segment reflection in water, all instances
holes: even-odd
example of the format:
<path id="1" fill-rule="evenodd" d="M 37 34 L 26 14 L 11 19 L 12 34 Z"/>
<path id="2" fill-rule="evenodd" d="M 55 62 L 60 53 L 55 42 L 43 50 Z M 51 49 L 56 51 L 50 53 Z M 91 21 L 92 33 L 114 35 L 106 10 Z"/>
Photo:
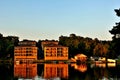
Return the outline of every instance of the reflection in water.
<path id="1" fill-rule="evenodd" d="M 0 63 L 0 80 L 14 80 L 12 79 L 13 77 L 13 65 L 8 64 L 4 64 Z"/>
<path id="2" fill-rule="evenodd" d="M 95 66 L 97 67 L 101 67 L 106 68 L 106 63 L 96 63 Z"/>
<path id="3" fill-rule="evenodd" d="M 116 63 L 108 63 L 107 66 L 110 67 L 116 67 Z"/>
<path id="4" fill-rule="evenodd" d="M 54 78 L 58 77 L 63 78 L 68 78 L 68 64 L 44 64 L 44 78 Z"/>
<path id="5" fill-rule="evenodd" d="M 75 67 L 73 68 L 79 71 L 82 72 L 88 71 L 87 70 L 87 65 L 85 63 L 81 64 L 77 65 L 79 64 L 71 64 L 71 67 Z"/>
<path id="6" fill-rule="evenodd" d="M 83 63 L 78 65 L 76 64 L 70 64 L 72 65 L 64 64 L 44 64 L 38 63 L 40 64 L 14 64 L 14 68 L 12 64 L 0 64 L 0 80 L 26 80 L 24 79 L 29 80 L 120 80 L 120 64 L 116 64 L 115 67 L 113 63 L 106 64 L 106 67 L 101 67 L 94 64 L 93 68 L 92 66 L 91 68 L 91 64 L 83 64 Z"/>
<path id="7" fill-rule="evenodd" d="M 90 65 L 92 66 L 90 67 L 100 67 L 104 68 L 109 67 L 116 67 L 116 63 L 95 63 Z"/>
<path id="8" fill-rule="evenodd" d="M 31 78 L 31 79 L 35 77 L 37 74 L 37 64 L 14 64 L 14 77 L 23 78 L 27 78 L 27 79 Z"/>

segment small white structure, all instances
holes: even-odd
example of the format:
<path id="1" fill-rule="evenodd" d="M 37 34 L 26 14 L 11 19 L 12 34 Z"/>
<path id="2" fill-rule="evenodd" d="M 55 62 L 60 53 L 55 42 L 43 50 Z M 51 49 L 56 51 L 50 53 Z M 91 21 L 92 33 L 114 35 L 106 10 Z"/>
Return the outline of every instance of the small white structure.
<path id="1" fill-rule="evenodd" d="M 107 59 L 107 62 L 115 63 L 116 61 L 117 60 L 111 59 Z"/>
<path id="2" fill-rule="evenodd" d="M 115 63 L 116 61 L 117 60 L 111 59 L 107 59 L 107 61 L 105 57 L 101 57 L 100 56 L 99 61 L 106 62 L 106 61 L 111 63 Z"/>

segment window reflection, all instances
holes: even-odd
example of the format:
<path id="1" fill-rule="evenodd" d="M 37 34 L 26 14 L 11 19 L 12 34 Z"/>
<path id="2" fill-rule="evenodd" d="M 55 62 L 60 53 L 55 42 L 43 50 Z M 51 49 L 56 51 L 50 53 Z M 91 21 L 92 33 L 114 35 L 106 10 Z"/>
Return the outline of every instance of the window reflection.
<path id="1" fill-rule="evenodd" d="M 44 78 L 48 78 L 46 79 L 51 78 L 59 77 L 62 78 L 68 78 L 68 64 L 44 64 Z"/>
<path id="2" fill-rule="evenodd" d="M 37 74 L 37 64 L 14 64 L 14 77 L 23 78 L 34 78 Z"/>

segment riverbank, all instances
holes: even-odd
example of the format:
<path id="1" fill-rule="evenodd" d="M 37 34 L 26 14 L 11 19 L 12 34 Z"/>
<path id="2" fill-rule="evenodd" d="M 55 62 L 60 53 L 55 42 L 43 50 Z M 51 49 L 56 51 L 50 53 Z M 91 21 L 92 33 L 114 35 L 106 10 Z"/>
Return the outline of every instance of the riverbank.
<path id="1" fill-rule="evenodd" d="M 44 59 L 35 60 L 31 62 L 30 63 L 66 63 L 66 64 L 77 63 L 77 64 L 81 64 L 82 63 L 94 64 L 94 63 L 101 64 L 101 63 L 110 63 L 110 62 L 98 62 L 98 61 L 91 61 L 91 60 L 89 60 L 84 62 L 79 62 L 79 61 L 77 62 L 72 61 L 70 58 L 69 60 L 43 60 Z M 17 62 L 14 62 L 13 60 L 0 60 L 0 64 L 13 64 Z M 117 65 L 120 65 L 120 60 L 116 60 L 116 62 L 115 62 Z M 20 64 L 22 64 L 20 63 Z M 29 63 L 29 62 L 28 62 Z"/>
<path id="2" fill-rule="evenodd" d="M 0 64 L 13 64 L 15 62 L 12 60 L 0 60 Z"/>

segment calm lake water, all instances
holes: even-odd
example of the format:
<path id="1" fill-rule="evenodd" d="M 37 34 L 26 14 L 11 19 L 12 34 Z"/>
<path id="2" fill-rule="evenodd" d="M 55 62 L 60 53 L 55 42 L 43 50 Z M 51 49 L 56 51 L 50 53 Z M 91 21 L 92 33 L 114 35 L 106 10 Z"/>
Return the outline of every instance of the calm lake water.
<path id="1" fill-rule="evenodd" d="M 87 64 L 83 63 L 79 64 L 54 64 L 48 63 L 46 64 L 12 64 L 14 65 L 10 64 L 0 64 L 0 80 L 120 80 L 120 65 L 117 65 L 113 63 L 109 64 Z"/>

